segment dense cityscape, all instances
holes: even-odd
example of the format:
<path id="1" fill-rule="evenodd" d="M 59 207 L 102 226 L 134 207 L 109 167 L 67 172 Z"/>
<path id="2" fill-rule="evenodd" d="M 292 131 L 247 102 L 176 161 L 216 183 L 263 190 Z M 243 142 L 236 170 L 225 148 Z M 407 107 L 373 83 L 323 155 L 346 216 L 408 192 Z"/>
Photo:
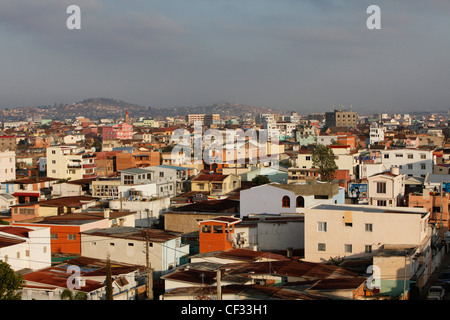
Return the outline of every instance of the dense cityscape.
<path id="1" fill-rule="evenodd" d="M 175 116 L 172 109 L 141 107 L 110 99 L 89 99 L 76 104 L 2 110 L 2 128 L 0 138 L 1 193 L 0 198 L 0 255 L 2 274 L 18 281 L 8 287 L 2 286 L 2 296 L 22 300 L 324 300 L 444 300 L 450 277 L 447 258 L 449 248 L 450 152 L 449 112 L 378 113 L 360 114 L 354 106 L 331 107 L 328 112 L 303 114 L 298 111 L 283 111 L 229 103 L 201 107 L 179 108 Z"/>

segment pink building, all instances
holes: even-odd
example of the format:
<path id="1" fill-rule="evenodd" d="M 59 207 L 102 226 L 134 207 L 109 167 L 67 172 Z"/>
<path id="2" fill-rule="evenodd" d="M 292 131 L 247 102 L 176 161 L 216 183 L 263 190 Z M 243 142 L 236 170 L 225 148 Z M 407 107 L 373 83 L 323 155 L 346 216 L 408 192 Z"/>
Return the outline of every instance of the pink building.
<path id="1" fill-rule="evenodd" d="M 125 140 L 132 139 L 133 127 L 132 125 L 125 123 L 121 123 L 119 124 L 113 124 L 104 126 L 102 130 L 103 138 L 103 140 Z"/>

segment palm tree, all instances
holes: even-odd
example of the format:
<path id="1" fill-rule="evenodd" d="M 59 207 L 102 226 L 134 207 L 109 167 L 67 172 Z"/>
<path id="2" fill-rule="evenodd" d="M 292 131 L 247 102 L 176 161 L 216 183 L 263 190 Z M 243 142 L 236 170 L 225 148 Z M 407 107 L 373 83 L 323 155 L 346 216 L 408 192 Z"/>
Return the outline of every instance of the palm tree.
<path id="1" fill-rule="evenodd" d="M 65 288 L 67 289 L 64 289 L 60 296 L 61 298 L 61 300 L 87 300 L 87 295 L 85 292 L 79 291 L 74 291 L 77 293 L 73 294 L 75 293 L 69 289 Z"/>

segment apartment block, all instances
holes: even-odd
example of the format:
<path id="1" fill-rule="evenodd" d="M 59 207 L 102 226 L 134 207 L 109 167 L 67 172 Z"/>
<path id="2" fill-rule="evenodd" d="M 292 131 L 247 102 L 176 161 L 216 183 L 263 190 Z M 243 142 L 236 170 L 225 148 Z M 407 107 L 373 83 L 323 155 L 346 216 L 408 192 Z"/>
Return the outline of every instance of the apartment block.
<path id="1" fill-rule="evenodd" d="M 77 180 L 82 179 L 92 178 L 96 177 L 95 168 L 96 170 L 95 154 L 91 153 L 87 153 L 84 149 L 74 146 L 56 146 L 47 148 L 46 159 L 47 157 L 47 176 L 52 178 Z"/>

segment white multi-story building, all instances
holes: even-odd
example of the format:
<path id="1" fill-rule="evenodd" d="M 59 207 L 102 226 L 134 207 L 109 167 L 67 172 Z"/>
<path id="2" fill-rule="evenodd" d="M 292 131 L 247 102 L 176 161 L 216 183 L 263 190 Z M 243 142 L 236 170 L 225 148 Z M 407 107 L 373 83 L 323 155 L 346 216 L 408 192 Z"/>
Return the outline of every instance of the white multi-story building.
<path id="1" fill-rule="evenodd" d="M 0 152 L 0 182 L 3 182 L 16 179 L 16 155 L 14 151 L 2 151 L 4 152 Z"/>
<path id="2" fill-rule="evenodd" d="M 68 146 L 62 145 L 60 146 L 48 147 L 46 152 L 47 166 L 47 176 L 52 178 L 77 180 L 96 177 L 95 168 L 96 168 L 95 159 L 95 154 L 86 152 L 84 149 L 77 146 Z"/>
<path id="3" fill-rule="evenodd" d="M 421 208 L 399 207 L 388 209 L 382 207 L 363 205 L 350 205 L 321 204 L 305 209 L 305 260 L 313 262 L 325 262 L 332 258 L 372 256 L 384 245 L 388 244 L 421 246 L 428 238 L 428 222 L 430 213 L 425 209 Z"/>
<path id="4" fill-rule="evenodd" d="M 417 176 L 424 177 L 428 174 L 432 174 L 434 161 L 433 158 L 433 149 L 427 148 L 406 148 L 404 149 L 393 149 L 381 150 L 381 162 L 384 167 L 384 171 L 389 171 L 393 167 L 399 167 L 399 174 L 405 174 L 407 177 L 412 176 Z"/>
<path id="5" fill-rule="evenodd" d="M 372 122 L 370 126 L 369 140 L 369 144 L 371 145 L 384 141 L 384 134 L 386 129 L 385 128 L 382 124 L 378 124 L 377 122 Z"/>
<path id="6" fill-rule="evenodd" d="M 133 197 L 137 200 L 145 198 L 174 197 L 177 193 L 177 171 L 175 170 L 159 166 L 151 166 L 153 167 L 139 168 L 133 168 L 122 170 L 120 172 L 121 180 L 121 184 L 118 188 L 119 194 L 122 194 L 122 197 Z"/>

